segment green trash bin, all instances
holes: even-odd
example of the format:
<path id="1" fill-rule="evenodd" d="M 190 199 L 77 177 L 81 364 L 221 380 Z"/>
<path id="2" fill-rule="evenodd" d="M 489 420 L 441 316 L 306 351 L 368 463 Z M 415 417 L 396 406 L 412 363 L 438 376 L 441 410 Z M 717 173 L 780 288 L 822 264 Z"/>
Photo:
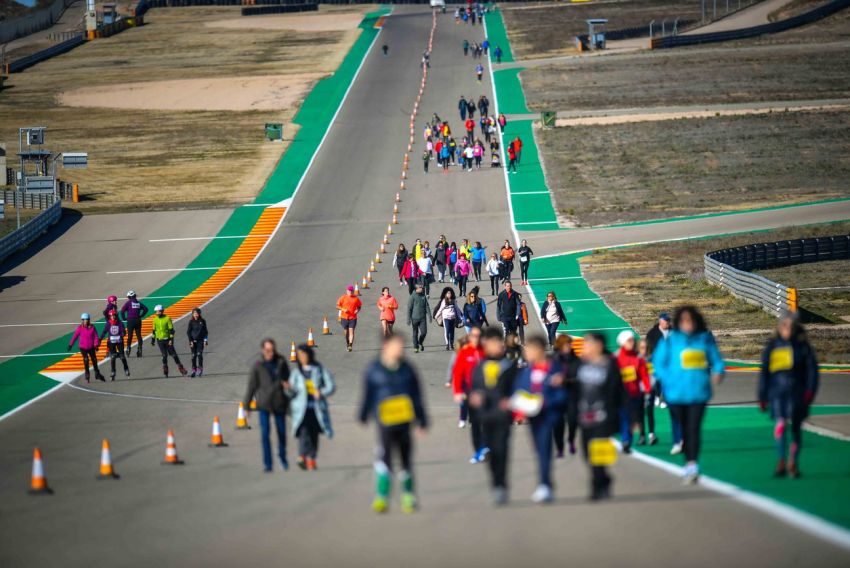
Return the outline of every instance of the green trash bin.
<path id="1" fill-rule="evenodd" d="M 282 140 L 283 136 L 283 125 L 280 123 L 265 123 L 265 137 L 271 141 Z"/>
<path id="2" fill-rule="evenodd" d="M 543 126 L 548 128 L 555 127 L 556 123 L 557 113 L 553 111 L 542 111 L 541 114 L 541 119 Z"/>

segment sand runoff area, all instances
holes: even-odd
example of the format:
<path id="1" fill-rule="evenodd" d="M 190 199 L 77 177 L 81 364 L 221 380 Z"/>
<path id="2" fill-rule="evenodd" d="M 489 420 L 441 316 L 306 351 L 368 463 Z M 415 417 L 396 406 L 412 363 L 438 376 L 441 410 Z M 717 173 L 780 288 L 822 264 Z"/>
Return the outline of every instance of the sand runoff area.
<path id="1" fill-rule="evenodd" d="M 342 31 L 355 29 L 363 19 L 361 12 L 352 12 L 350 13 L 295 14 L 241 17 L 214 21 L 205 23 L 206 27 L 233 29 L 253 29 L 274 30 L 291 29 L 289 30 L 314 32 L 325 31 Z"/>
<path id="2" fill-rule="evenodd" d="M 142 82 L 107 86 L 87 87 L 60 93 L 59 98 L 60 105 L 75 107 L 93 107 L 140 110 L 182 110 L 227 111 L 276 110 L 289 108 L 300 103 L 314 83 L 326 75 L 322 73 L 263 76 L 210 78 Z"/>

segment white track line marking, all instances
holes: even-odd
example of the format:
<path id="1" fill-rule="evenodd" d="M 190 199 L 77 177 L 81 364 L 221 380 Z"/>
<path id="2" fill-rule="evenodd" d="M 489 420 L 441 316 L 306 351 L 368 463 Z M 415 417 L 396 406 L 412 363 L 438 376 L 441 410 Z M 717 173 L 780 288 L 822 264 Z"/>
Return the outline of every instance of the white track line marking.
<path id="1" fill-rule="evenodd" d="M 846 529 L 808 513 L 772 499 L 749 491 L 732 484 L 718 480 L 701 474 L 699 485 L 705 488 L 732 498 L 771 516 L 803 530 L 811 535 L 830 542 L 845 549 L 850 550 L 850 532 Z M 665 471 L 680 478 L 683 472 L 681 467 L 637 451 L 630 454 L 633 458 Z"/>
<path id="2" fill-rule="evenodd" d="M 282 206 L 291 205 L 295 198 L 334 125 L 339 113 L 343 107 L 352 87 L 356 82 L 364 64 L 381 34 L 382 29 L 379 29 L 365 53 L 330 122 L 324 134 L 306 167 L 291 197 L 277 204 L 250 204 L 254 206 Z M 69 383 L 71 379 L 59 383 L 49 390 L 0 416 L 1 421 L 11 416 L 61 387 Z M 288 206 L 269 238 L 245 270 L 249 269 L 263 253 L 279 230 L 287 213 L 291 210 Z M 227 287 L 203 303 L 201 307 L 205 306 L 223 294 L 241 278 L 245 271 L 243 270 Z M 174 320 L 175 322 L 187 318 L 189 313 Z M 147 335 L 142 341 L 146 341 L 151 335 Z M 78 377 L 83 373 L 77 373 Z"/>
<path id="3" fill-rule="evenodd" d="M 34 323 L 12 324 L 4 324 L 0 325 L 0 328 L 6 328 L 29 327 L 54 326 L 79 325 L 79 322 L 73 322 L 69 323 L 61 322 L 55 323 Z"/>
<path id="4" fill-rule="evenodd" d="M 590 298 L 589 299 L 585 299 L 563 300 L 559 300 L 559 303 L 563 304 L 567 304 L 579 302 L 598 301 L 602 301 L 602 298 Z"/>
<path id="5" fill-rule="evenodd" d="M 149 239 L 149 243 L 168 242 L 193 241 L 206 240 L 231 239 L 258 238 L 268 238 L 272 235 L 237 235 L 233 236 L 215 236 L 193 237 L 174 238 L 156 239 Z"/>
<path id="6" fill-rule="evenodd" d="M 533 195 L 544 194 L 548 194 L 551 192 L 547 191 L 531 191 L 529 192 L 516 192 L 512 194 L 512 196 Z M 521 224 L 531 224 L 529 223 L 518 223 Z M 550 223 L 548 222 L 541 222 L 544 223 Z"/>
<path id="7" fill-rule="evenodd" d="M 803 422 L 803 429 L 811 433 L 822 436 L 846 442 L 850 440 L 850 436 L 841 433 L 830 429 Z"/>
<path id="8" fill-rule="evenodd" d="M 617 330 L 629 330 L 633 328 L 626 326 L 618 326 L 620 327 L 584 328 L 570 328 L 566 329 L 567 332 L 586 331 L 594 331 Z"/>
<path id="9" fill-rule="evenodd" d="M 569 277 L 556 277 L 538 278 L 534 278 L 527 280 L 531 283 L 532 282 L 553 281 L 568 280 L 579 279 L 583 279 L 583 276 L 573 276 Z"/>
<path id="10" fill-rule="evenodd" d="M 557 224 L 557 221 L 541 221 L 539 222 L 516 222 L 515 225 L 532 225 L 553 224 Z M 521 195 L 521 193 L 510 194 L 513 196 L 516 195 Z M 547 193 L 549 192 L 544 192 Z"/>
<path id="11" fill-rule="evenodd" d="M 188 296 L 189 294 L 183 295 L 150 296 L 138 296 L 139 299 L 143 300 L 166 299 L 180 299 Z M 94 298 L 90 299 L 74 299 L 56 300 L 57 303 L 91 302 L 100 301 L 104 301 L 104 298 Z M 203 297 L 210 297 L 210 294 L 191 294 L 192 296 Z"/>
<path id="12" fill-rule="evenodd" d="M 197 271 L 215 271 L 224 268 L 220 266 L 218 267 L 175 268 L 153 269 L 136 270 L 110 271 L 106 272 L 107 275 L 143 273 L 166 272 Z M 248 265 L 241 265 L 239 266 L 232 266 L 227 268 L 242 268 L 240 269 L 248 268 Z"/>

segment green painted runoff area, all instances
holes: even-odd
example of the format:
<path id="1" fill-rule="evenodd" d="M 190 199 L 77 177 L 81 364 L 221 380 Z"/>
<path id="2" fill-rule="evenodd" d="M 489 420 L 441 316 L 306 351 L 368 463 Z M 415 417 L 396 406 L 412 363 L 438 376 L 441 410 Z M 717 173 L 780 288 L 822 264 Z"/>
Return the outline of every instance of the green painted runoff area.
<path id="1" fill-rule="evenodd" d="M 254 202 L 261 204 L 275 204 L 292 196 L 312 157 L 316 151 L 361 63 L 379 30 L 374 27 L 376 19 L 390 13 L 390 8 L 384 7 L 366 15 L 360 25 L 362 32 L 335 73 L 317 83 L 293 120 L 302 126 Z M 0 364 L 0 416 L 57 386 L 57 382 L 38 374 L 41 370 L 64 359 L 71 332 L 27 352 L 27 356 L 17 357 Z M 245 239 L 216 239 L 211 241 L 186 268 L 217 268 L 224 264 Z M 179 273 L 155 291 L 149 296 L 185 296 L 200 286 L 215 271 L 187 270 Z M 219 232 L 217 236 L 236 236 L 248 234 L 263 212 L 263 206 L 236 208 Z M 176 298 L 170 302 L 162 303 L 167 307 L 177 302 Z M 92 312 L 99 313 L 101 309 L 98 305 Z"/>
<path id="2" fill-rule="evenodd" d="M 773 424 L 768 415 L 753 407 L 709 407 L 706 414 L 699 462 L 702 473 L 713 478 L 786 504 L 846 528 L 850 529 L 850 484 L 847 476 L 850 471 L 850 449 L 847 442 L 804 431 L 800 461 L 801 479 L 773 478 L 772 474 L 777 460 L 777 454 L 773 436 Z M 668 449 L 671 436 L 669 412 L 656 410 L 656 431 L 662 443 L 655 446 L 640 446 L 639 451 L 663 461 L 678 465 L 684 465 L 684 456 L 671 456 Z M 812 415 L 843 414 L 850 413 L 850 406 L 835 407 L 813 406 Z"/>
<path id="3" fill-rule="evenodd" d="M 502 48 L 502 55 L 501 59 L 502 63 L 510 63 L 515 61 L 501 13 L 492 5 L 492 9 L 485 14 L 485 23 L 487 34 L 487 38 L 491 46 L 489 51 L 491 62 L 496 63 L 496 59 L 494 53 L 496 47 Z"/>

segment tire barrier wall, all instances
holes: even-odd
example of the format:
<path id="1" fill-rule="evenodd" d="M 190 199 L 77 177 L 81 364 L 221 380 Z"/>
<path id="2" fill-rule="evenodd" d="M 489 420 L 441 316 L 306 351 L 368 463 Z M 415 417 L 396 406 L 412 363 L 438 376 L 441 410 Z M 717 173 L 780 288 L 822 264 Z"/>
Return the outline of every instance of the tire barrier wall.
<path id="1" fill-rule="evenodd" d="M 721 32 L 703 34 L 671 36 L 653 39 L 651 43 L 652 49 L 668 48 L 689 45 L 718 42 L 755 37 L 761 35 L 780 32 L 818 21 L 850 6 L 850 0 L 835 0 L 830 3 L 805 13 L 777 22 L 746 28 Z"/>
<path id="2" fill-rule="evenodd" d="M 705 255 L 704 260 L 705 277 L 711 283 L 722 287 L 734 295 L 750 303 L 761 306 L 764 310 L 778 317 L 785 312 L 796 312 L 798 307 L 797 290 L 752 273 L 751 271 L 767 269 L 820 261 L 850 259 L 850 234 L 830 237 L 803 239 L 756 244 L 714 251 Z"/>

